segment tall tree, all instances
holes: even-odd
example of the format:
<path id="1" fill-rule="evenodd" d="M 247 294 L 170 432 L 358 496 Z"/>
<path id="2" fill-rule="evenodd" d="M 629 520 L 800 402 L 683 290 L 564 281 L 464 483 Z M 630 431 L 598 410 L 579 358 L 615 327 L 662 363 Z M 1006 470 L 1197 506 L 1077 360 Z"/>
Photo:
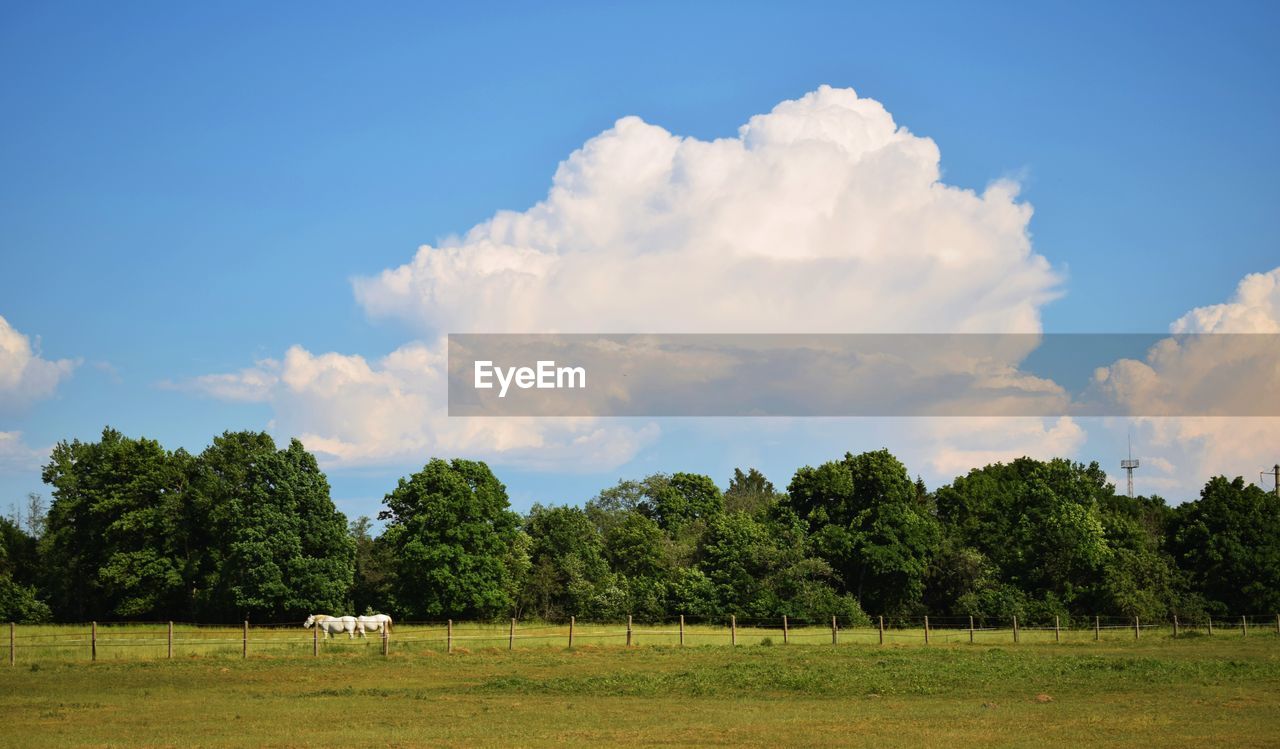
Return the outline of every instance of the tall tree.
<path id="1" fill-rule="evenodd" d="M 153 440 L 129 438 L 108 427 L 98 442 L 63 442 L 55 447 L 43 474 L 54 495 L 41 545 L 46 585 L 58 616 L 69 619 L 150 617 L 224 621 L 246 618 L 277 620 L 304 615 L 309 609 L 342 609 L 351 584 L 353 548 L 342 517 L 329 498 L 328 485 L 315 460 L 296 440 L 279 452 L 269 436 L 259 433 L 226 433 L 195 459 L 181 450 L 169 453 Z"/>
<path id="2" fill-rule="evenodd" d="M 183 588 L 183 565 L 178 550 L 183 485 L 183 455 L 169 454 L 154 440 L 129 438 L 107 427 L 98 442 L 59 442 L 43 472 L 45 482 L 52 486 L 54 495 L 41 545 L 46 586 L 55 612 L 62 618 L 79 619 L 169 614 L 178 608 Z"/>
<path id="3" fill-rule="evenodd" d="M 777 492 L 773 484 L 758 469 L 750 468 L 745 474 L 741 469 L 735 468 L 727 490 L 724 494 L 724 506 L 726 512 L 743 512 L 754 515 L 765 511 L 773 504 L 783 498 L 782 494 Z"/>
<path id="4" fill-rule="evenodd" d="M 724 508 L 723 496 L 713 480 L 705 475 L 677 472 L 669 477 L 664 485 L 655 486 L 653 491 L 640 504 L 640 510 L 655 520 L 663 529 L 673 533 L 689 522 L 696 520 L 707 520 L 723 512 Z"/>
<path id="5" fill-rule="evenodd" d="M 399 481 L 397 488 L 386 496 L 382 518 L 389 521 L 384 535 L 395 560 L 392 588 L 401 615 L 420 618 L 449 617 L 493 617 L 511 610 L 514 604 L 512 579 L 517 573 L 511 552 L 520 543 L 519 516 L 510 511 L 505 488 L 483 462 L 456 459 L 450 462 L 434 458 L 420 471 Z"/>
<path id="6" fill-rule="evenodd" d="M 1171 522 L 1169 545 L 1180 565 L 1191 577 L 1193 585 L 1201 591 L 1215 614 L 1245 614 L 1280 611 L 1280 498 L 1238 477 L 1233 480 L 1218 475 L 1207 482 L 1199 499 L 1175 509 Z"/>
<path id="7" fill-rule="evenodd" d="M 938 527 L 902 463 L 885 449 L 856 455 L 847 452 L 843 460 L 798 470 L 789 487 L 788 505 L 797 515 L 807 521 L 817 554 L 828 562 L 838 575 L 845 590 L 854 594 L 865 611 L 904 612 L 919 604 L 924 588 L 926 569 L 940 537 Z"/>
<path id="8" fill-rule="evenodd" d="M 329 486 L 314 457 L 296 439 L 280 451 L 267 433 L 228 432 L 218 437 L 196 460 L 191 481 L 194 548 L 204 556 L 195 565 L 198 572 L 195 587 L 197 610 L 207 617 L 221 619 L 249 618 L 276 621 L 302 617 L 311 612 L 344 610 L 353 579 L 355 546 L 347 531 L 346 519 L 335 508 L 329 496 Z"/>
<path id="9" fill-rule="evenodd" d="M 1203 598 L 1190 590 L 1184 575 L 1178 572 L 1174 558 L 1164 548 L 1172 511 L 1160 497 L 1132 497 L 1112 492 L 1101 495 L 1099 502 L 1105 540 L 1110 552 L 1105 559 L 1100 579 L 1090 586 L 1087 604 L 1093 611 L 1140 617 L 1151 622 L 1175 613 L 1187 620 L 1199 619 L 1203 614 Z"/>
<path id="10" fill-rule="evenodd" d="M 957 550 L 967 549 L 979 555 L 982 565 L 990 564 L 995 573 L 986 579 L 994 586 L 1008 585 L 1025 597 L 1025 603 L 1015 604 L 1015 609 L 1029 607 L 1025 613 L 1043 618 L 1055 613 L 1087 613 L 1090 586 L 1100 579 L 1104 564 L 1112 557 L 1102 521 L 1101 502 L 1115 493 L 1097 464 L 1084 465 L 1061 459 L 1041 461 L 1023 457 L 1008 464 L 996 463 L 974 471 L 937 490 L 937 510 Z M 998 599 L 1006 595 L 997 591 L 987 595 Z"/>
<path id="11" fill-rule="evenodd" d="M 587 612 L 597 585 L 608 573 L 609 567 L 604 555 L 602 538 L 584 511 L 574 507 L 545 507 L 535 503 L 525 521 L 525 530 L 530 539 L 530 558 L 531 568 L 528 581 L 523 592 L 524 603 L 543 619 L 558 619 L 572 615 L 581 616 Z"/>

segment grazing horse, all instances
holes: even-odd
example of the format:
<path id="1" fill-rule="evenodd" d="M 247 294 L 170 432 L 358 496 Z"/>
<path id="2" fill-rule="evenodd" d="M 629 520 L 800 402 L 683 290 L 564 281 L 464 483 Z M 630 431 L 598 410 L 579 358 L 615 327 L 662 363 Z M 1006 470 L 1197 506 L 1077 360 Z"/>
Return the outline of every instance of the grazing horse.
<path id="1" fill-rule="evenodd" d="M 352 616 L 335 617 L 323 614 L 311 614 L 303 624 L 304 628 L 309 628 L 314 625 L 324 634 L 326 638 L 330 638 L 336 633 L 347 632 L 349 639 L 354 638 L 354 633 L 359 632 L 363 638 L 364 630 L 360 620 Z"/>
<path id="2" fill-rule="evenodd" d="M 358 618 L 361 628 L 361 636 L 364 636 L 364 632 L 380 632 L 384 626 L 389 634 L 392 630 L 393 624 L 391 617 L 385 614 L 370 615 L 362 616 Z"/>

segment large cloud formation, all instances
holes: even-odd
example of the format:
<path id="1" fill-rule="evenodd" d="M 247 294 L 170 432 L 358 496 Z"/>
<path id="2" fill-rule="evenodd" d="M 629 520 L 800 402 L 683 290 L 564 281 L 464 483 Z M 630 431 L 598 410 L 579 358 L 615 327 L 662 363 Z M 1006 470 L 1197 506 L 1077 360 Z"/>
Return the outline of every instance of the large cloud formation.
<path id="1" fill-rule="evenodd" d="M 356 297 L 371 315 L 404 318 L 431 332 L 1039 332 L 1039 306 L 1055 295 L 1059 280 L 1045 259 L 1033 253 L 1027 228 L 1032 208 L 1017 199 L 1017 184 L 1001 180 L 980 193 L 942 183 L 936 143 L 898 126 L 881 104 L 847 89 L 824 87 L 797 100 L 784 102 L 740 127 L 738 137 L 707 141 L 678 136 L 635 117 L 625 117 L 562 162 L 546 199 L 524 212 L 503 211 L 458 238 L 420 248 L 410 263 L 355 282 Z"/>
<path id="2" fill-rule="evenodd" d="M 825 87 L 751 118 L 734 137 L 708 141 L 676 135 L 636 117 L 626 117 L 579 148 L 559 166 L 546 199 L 522 212 L 502 211 L 460 236 L 420 248 L 409 263 L 354 282 L 355 295 L 370 316 L 405 319 L 423 336 L 374 363 L 357 356 L 292 349 L 279 361 L 266 361 L 242 372 L 204 377 L 188 384 L 218 397 L 267 401 L 275 411 L 275 429 L 301 436 L 334 464 L 393 462 L 444 451 L 559 469 L 605 470 L 625 462 L 657 436 L 655 425 L 626 420 L 446 418 L 441 335 L 457 332 L 1040 332 L 1040 307 L 1059 292 L 1060 279 L 1045 259 L 1033 252 L 1028 229 L 1032 211 L 1012 181 L 998 180 L 979 193 L 942 182 L 938 146 L 898 125 L 881 104 L 847 89 Z M 1032 419 L 1014 429 L 1019 440 L 1040 438 L 1049 449 L 1075 443 L 1075 426 Z M 1018 452 L 1039 452 L 1024 442 Z"/>

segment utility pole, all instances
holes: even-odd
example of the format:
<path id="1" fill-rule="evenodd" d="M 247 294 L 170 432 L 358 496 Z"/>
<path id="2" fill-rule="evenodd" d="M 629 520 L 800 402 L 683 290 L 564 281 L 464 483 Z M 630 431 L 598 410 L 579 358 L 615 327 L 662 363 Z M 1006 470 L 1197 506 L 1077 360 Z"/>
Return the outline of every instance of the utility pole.
<path id="1" fill-rule="evenodd" d="M 1280 499 L 1280 464 L 1276 464 L 1273 468 L 1271 472 L 1261 472 L 1260 476 L 1266 476 L 1271 475 L 1273 479 L 1273 491 L 1276 497 Z"/>

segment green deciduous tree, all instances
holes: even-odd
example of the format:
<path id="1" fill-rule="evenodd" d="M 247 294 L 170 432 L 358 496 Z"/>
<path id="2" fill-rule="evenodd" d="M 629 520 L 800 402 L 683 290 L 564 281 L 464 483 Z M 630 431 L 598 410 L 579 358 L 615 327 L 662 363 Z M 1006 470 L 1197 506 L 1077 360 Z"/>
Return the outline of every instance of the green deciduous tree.
<path id="1" fill-rule="evenodd" d="M 353 613 L 380 613 L 390 609 L 391 598 L 389 589 L 392 559 L 384 539 L 373 535 L 373 522 L 368 516 L 360 516 L 349 523 L 349 533 L 355 545 L 355 569 L 351 596 Z"/>
<path id="2" fill-rule="evenodd" d="M 610 571 L 604 555 L 603 542 L 599 532 L 582 509 L 571 507 L 545 507 L 535 503 L 526 519 L 524 526 L 530 540 L 530 570 L 522 601 L 527 610 L 544 619 L 561 619 L 571 615 L 580 616 L 589 611 L 590 601 L 599 583 Z"/>
<path id="3" fill-rule="evenodd" d="M 1217 614 L 1271 613 L 1280 610 L 1280 499 L 1237 476 L 1233 481 L 1219 475 L 1206 483 L 1199 499 L 1177 508 L 1172 515 L 1168 546 L 1196 589 L 1202 592 L 1213 612 Z"/>
<path id="4" fill-rule="evenodd" d="M 198 535 L 206 537 L 208 555 L 201 562 L 196 594 L 197 610 L 217 619 L 244 618 L 277 621 L 305 617 L 309 612 L 345 611 L 354 575 L 355 543 L 348 533 L 346 519 L 332 506 L 327 480 L 314 459 L 296 439 L 280 451 L 266 433 L 238 432 L 222 434 L 196 459 L 191 486 L 195 517 L 208 518 Z"/>
<path id="5" fill-rule="evenodd" d="M 327 481 L 313 458 L 297 441 L 278 451 L 268 435 L 257 433 L 226 433 L 195 459 L 181 450 L 170 453 L 153 440 L 129 438 L 108 427 L 98 442 L 63 442 L 55 447 L 43 474 L 54 495 L 41 545 L 45 585 L 60 618 L 181 618 L 224 622 L 247 617 L 262 620 L 300 617 L 311 609 L 343 609 L 351 584 L 353 546 L 346 533 L 345 520 L 332 506 Z"/>
<path id="6" fill-rule="evenodd" d="M 493 617 L 511 611 L 515 603 L 512 580 L 518 573 L 512 553 L 520 538 L 519 516 L 510 511 L 505 488 L 482 461 L 432 459 L 421 471 L 399 481 L 398 487 L 386 496 L 383 518 L 390 521 L 384 533 L 394 559 L 393 594 L 401 615 L 418 618 L 457 617 Z"/>
<path id="7" fill-rule="evenodd" d="M 36 584 L 38 572 L 37 540 L 8 519 L 0 518 L 0 621 L 35 623 L 51 620 L 52 613 L 47 604 L 40 600 Z"/>
<path id="8" fill-rule="evenodd" d="M 854 594 L 864 610 L 898 613 L 919 605 L 923 593 L 927 566 L 939 540 L 938 524 L 902 463 L 885 450 L 856 455 L 847 454 L 843 460 L 798 470 L 789 487 L 787 505 L 800 517 L 807 521 L 816 553 L 834 568 L 843 590 Z"/>
<path id="9" fill-rule="evenodd" d="M 640 504 L 640 510 L 653 519 L 665 530 L 674 533 L 693 520 L 707 520 L 723 512 L 724 505 L 722 494 L 712 479 L 704 475 L 678 472 L 672 475 Z"/>
<path id="10" fill-rule="evenodd" d="M 1015 607 L 1011 612 L 1044 619 L 1052 614 L 1087 613 L 1096 595 L 1091 589 L 1100 580 L 1104 567 L 1114 554 L 1107 542 L 1102 517 L 1102 501 L 1115 494 L 1096 462 L 1087 466 L 1060 458 L 1045 462 L 1022 457 L 1008 464 L 998 463 L 974 470 L 937 491 L 936 506 L 953 549 L 979 560 L 985 572 L 973 582 L 980 587 L 968 591 L 968 602 Z"/>
<path id="11" fill-rule="evenodd" d="M 75 619 L 133 617 L 149 614 L 169 614 L 182 609 L 184 560 L 181 547 L 182 505 L 188 456 L 184 453 L 168 453 L 155 440 L 129 438 L 108 427 L 98 442 L 59 442 L 43 472 L 45 482 L 53 487 L 53 498 L 41 547 L 46 586 L 55 612 L 59 617 Z"/>
<path id="12" fill-rule="evenodd" d="M 726 512 L 742 512 L 752 515 L 758 515 L 766 511 L 773 505 L 785 498 L 784 494 L 777 492 L 773 484 L 757 469 L 751 468 L 745 473 L 740 469 L 735 468 L 734 473 L 724 494 L 724 507 Z"/>

